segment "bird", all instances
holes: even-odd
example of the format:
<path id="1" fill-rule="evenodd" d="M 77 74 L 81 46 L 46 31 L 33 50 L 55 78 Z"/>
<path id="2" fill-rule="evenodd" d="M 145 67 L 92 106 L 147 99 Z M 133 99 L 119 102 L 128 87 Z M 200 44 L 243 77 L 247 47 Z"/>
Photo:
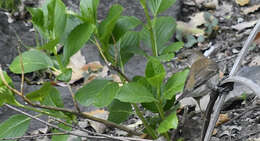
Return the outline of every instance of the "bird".
<path id="1" fill-rule="evenodd" d="M 180 97 L 177 98 L 177 102 L 181 100 L 186 97 L 193 97 L 196 101 L 198 105 L 201 112 L 202 112 L 202 110 L 200 104 L 200 99 L 211 91 L 208 87 L 206 83 L 211 80 L 213 79 L 213 81 L 217 80 L 219 68 L 217 63 L 211 59 L 208 58 L 204 56 L 200 50 L 194 49 L 196 50 L 187 50 L 182 53 L 178 55 L 178 59 L 181 60 L 187 57 L 191 64 L 189 73 L 184 86 L 183 91 Z M 197 90 L 199 89 L 204 89 L 202 90 Z"/>

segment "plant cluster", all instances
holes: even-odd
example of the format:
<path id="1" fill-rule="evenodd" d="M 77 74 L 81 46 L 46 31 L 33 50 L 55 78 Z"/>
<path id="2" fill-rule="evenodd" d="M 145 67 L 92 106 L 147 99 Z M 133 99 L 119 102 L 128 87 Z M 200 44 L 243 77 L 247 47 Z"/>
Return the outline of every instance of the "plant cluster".
<path id="1" fill-rule="evenodd" d="M 50 82 L 44 83 L 42 87 L 36 91 L 24 94 L 22 90 L 18 91 L 13 88 L 12 82 L 6 72 L 1 72 L 0 89 L 0 106 L 7 104 L 27 109 L 58 118 L 62 119 L 70 123 L 76 122 L 76 116 L 87 118 L 124 130 L 132 134 L 137 134 L 119 124 L 125 121 L 134 111 L 142 121 L 144 126 L 144 130 L 151 138 L 155 139 L 162 135 L 168 140 L 170 140 L 168 130 L 177 128 L 178 122 L 178 118 L 176 112 L 175 95 L 182 91 L 189 70 L 184 70 L 176 73 L 166 80 L 166 73 L 163 62 L 171 60 L 175 56 L 175 52 L 184 46 L 182 42 L 171 42 L 176 28 L 176 23 L 174 18 L 166 16 L 159 16 L 159 14 L 168 9 L 176 0 L 139 0 L 146 16 L 146 23 L 133 16 L 122 16 L 123 6 L 116 4 L 111 7 L 106 18 L 99 22 L 97 19 L 97 11 L 100 0 L 81 0 L 79 13 L 66 10 L 64 3 L 60 0 L 47 0 L 41 8 L 27 8 L 31 15 L 34 27 L 39 34 L 36 47 L 32 47 L 15 58 L 9 68 L 14 73 L 22 75 L 22 81 L 25 73 L 35 72 L 41 70 L 50 70 L 60 73 L 54 80 L 66 82 L 70 81 L 72 73 L 71 69 L 67 67 L 71 57 L 81 49 L 87 43 L 95 44 L 101 56 L 108 67 L 118 73 L 121 79 L 122 84 L 106 79 L 96 79 L 85 85 L 72 95 L 76 108 L 78 103 L 83 106 L 88 106 L 93 105 L 101 108 L 108 107 L 109 113 L 108 121 L 92 117 L 80 111 L 75 111 L 65 108 L 59 92 Z M 8 128 L 10 131 L 18 129 L 20 132 L 0 132 L 0 138 L 22 136 L 28 128 L 30 119 L 26 116 L 16 115 L 0 125 L 0 130 Z M 125 75 L 124 66 L 134 55 L 141 55 L 147 58 L 147 62 L 144 76 L 135 76 L 132 80 Z M 144 109 L 154 113 L 153 117 L 145 118 L 142 111 L 140 109 L 141 105 Z M 21 96 L 28 105 L 21 103 L 16 100 L 15 95 Z M 146 47 L 151 48 L 152 54 L 147 53 L 142 48 Z M 73 130 L 61 123 L 60 128 L 67 130 Z M 53 136 L 53 138 L 61 138 L 65 141 L 67 136 Z M 63 46 L 62 53 L 59 53 L 59 46 Z M 15 129 L 11 129 L 9 125 L 15 125 Z M 136 29 L 141 26 L 141 30 Z M 23 124 L 18 124 L 20 120 Z"/>

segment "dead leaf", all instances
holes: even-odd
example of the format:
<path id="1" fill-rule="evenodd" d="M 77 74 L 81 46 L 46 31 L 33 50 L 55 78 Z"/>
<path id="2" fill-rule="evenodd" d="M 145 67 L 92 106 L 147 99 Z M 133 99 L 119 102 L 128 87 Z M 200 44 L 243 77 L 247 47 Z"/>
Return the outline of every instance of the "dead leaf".
<path id="1" fill-rule="evenodd" d="M 255 20 L 253 21 L 240 23 L 235 25 L 231 26 L 232 28 L 237 30 L 240 31 L 245 29 L 248 28 L 252 27 L 256 24 L 257 20 Z"/>
<path id="2" fill-rule="evenodd" d="M 197 27 L 202 25 L 207 22 L 205 21 L 204 16 L 204 12 L 200 12 L 198 13 L 197 13 L 193 16 L 189 19 L 191 19 L 189 23 L 187 24 L 194 26 L 192 27 Z"/>
<path id="3" fill-rule="evenodd" d="M 217 134 L 218 130 L 215 128 L 212 133 L 213 136 Z"/>
<path id="4" fill-rule="evenodd" d="M 258 45 L 260 44 L 260 32 L 258 32 L 253 42 Z"/>
<path id="5" fill-rule="evenodd" d="M 228 114 L 220 114 L 218 120 L 216 124 L 216 126 L 218 126 L 230 120 L 230 117 L 229 119 Z"/>
<path id="6" fill-rule="evenodd" d="M 85 65 L 81 68 L 83 71 L 90 71 L 88 70 L 93 71 L 97 71 L 103 68 L 103 67 L 99 61 L 93 61 L 95 62 L 91 62 Z"/>
<path id="7" fill-rule="evenodd" d="M 260 56 L 255 56 L 252 60 L 249 65 L 250 67 L 255 66 L 259 66 L 260 64 Z"/>
<path id="8" fill-rule="evenodd" d="M 70 84 L 73 83 L 78 80 L 82 78 L 83 78 L 83 72 L 85 72 L 81 69 L 86 63 L 85 57 L 81 55 L 81 51 L 78 51 L 77 53 L 70 58 L 70 62 L 67 67 L 72 69 L 72 76 L 70 82 L 69 82 Z"/>
<path id="9" fill-rule="evenodd" d="M 102 110 L 94 110 L 96 111 L 87 112 L 83 112 L 85 113 L 93 116 L 99 118 L 106 120 L 107 120 L 109 113 L 108 111 Z M 106 126 L 104 124 L 90 120 L 89 122 L 91 126 L 92 127 L 94 128 L 96 132 L 101 133 L 103 133 L 105 130 Z"/>
<path id="10" fill-rule="evenodd" d="M 249 0 L 235 0 L 237 1 L 235 2 L 241 6 L 243 6 L 249 3 L 251 1 Z"/>
<path id="11" fill-rule="evenodd" d="M 182 30 L 182 33 L 189 35 L 195 35 L 197 36 L 204 35 L 205 31 L 204 33 L 204 30 L 197 28 L 192 25 L 190 25 L 181 21 L 177 21 L 177 30 L 178 28 L 181 32 Z"/>
<path id="12" fill-rule="evenodd" d="M 247 15 L 247 14 L 252 13 L 256 11 L 260 8 L 260 4 L 256 4 L 258 5 L 254 5 L 250 7 L 246 8 L 243 9 L 243 13 Z"/>

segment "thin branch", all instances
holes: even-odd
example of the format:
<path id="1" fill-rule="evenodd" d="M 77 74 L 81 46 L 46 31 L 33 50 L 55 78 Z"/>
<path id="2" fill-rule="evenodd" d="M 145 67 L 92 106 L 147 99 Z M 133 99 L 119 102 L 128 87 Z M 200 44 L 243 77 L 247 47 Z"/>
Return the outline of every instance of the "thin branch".
<path id="1" fill-rule="evenodd" d="M 102 123 L 108 126 L 120 129 L 125 131 L 131 134 L 136 135 L 141 135 L 141 133 L 139 133 L 127 127 L 117 124 L 113 122 L 108 121 L 100 118 L 95 117 L 86 113 L 79 113 L 79 112 L 64 108 L 57 107 L 51 106 L 42 105 L 35 103 L 31 102 L 27 97 L 23 96 L 20 92 L 13 88 L 9 85 L 8 84 L 5 79 L 3 75 L 2 69 L 0 65 L 0 76 L 4 84 L 8 88 L 16 94 L 20 96 L 26 102 L 33 107 L 35 107 L 39 108 L 52 110 L 59 111 L 76 115 L 80 117 L 85 118 L 98 122 Z"/>
<path id="2" fill-rule="evenodd" d="M 18 42 L 18 50 L 20 63 L 21 69 L 22 70 L 21 77 L 21 82 L 20 91 L 23 96 L 24 94 L 24 68 L 22 56 L 20 42 L 18 39 L 19 44 Z"/>
<path id="3" fill-rule="evenodd" d="M 67 86 L 71 95 L 74 105 L 75 109 L 80 113 L 81 113 L 80 109 L 77 102 L 76 103 L 75 96 L 69 83 L 68 82 Z"/>
<path id="4" fill-rule="evenodd" d="M 125 141 L 127 140 L 134 141 L 150 141 L 152 140 L 142 139 L 135 138 L 125 137 L 117 137 L 104 134 L 93 132 L 90 131 L 80 127 L 81 126 L 76 125 L 78 126 L 74 126 L 68 123 L 56 118 L 52 117 L 50 118 L 61 123 L 67 126 L 75 129 L 79 129 L 81 131 L 85 132 L 89 134 L 98 135 L 96 136 L 101 136 L 113 139 Z"/>
<path id="5" fill-rule="evenodd" d="M 14 137 L 4 138 L 0 138 L 0 140 L 12 140 L 27 139 L 27 138 L 30 139 L 39 138 L 45 136 L 61 135 L 68 135 L 64 133 L 47 133 L 45 134 L 41 134 L 31 135 L 18 137 Z"/>
<path id="6" fill-rule="evenodd" d="M 74 133 L 70 131 L 65 130 L 57 126 L 52 124 L 40 119 L 25 112 L 19 109 L 7 104 L 4 104 L 5 106 L 13 110 L 15 110 L 15 111 L 27 116 L 31 118 L 32 119 L 36 120 L 44 124 L 54 128 L 64 133 L 65 134 L 73 135 L 76 136 L 80 137 L 93 138 L 99 138 L 100 140 L 100 137 L 86 135 L 82 135 L 80 134 Z M 102 136 L 101 138 L 103 138 Z"/>

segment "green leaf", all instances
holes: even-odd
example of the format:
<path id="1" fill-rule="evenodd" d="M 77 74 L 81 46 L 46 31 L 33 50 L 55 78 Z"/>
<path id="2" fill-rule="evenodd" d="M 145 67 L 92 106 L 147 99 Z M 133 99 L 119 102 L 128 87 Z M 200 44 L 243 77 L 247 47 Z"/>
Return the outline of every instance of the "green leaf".
<path id="1" fill-rule="evenodd" d="M 189 73 L 189 71 L 190 70 L 186 69 L 185 70 L 178 72 L 172 75 L 169 79 L 165 85 L 164 96 L 165 98 L 169 100 L 170 99 L 175 95 L 180 92 L 182 92 L 183 89 L 185 84 L 186 79 Z"/>
<path id="2" fill-rule="evenodd" d="M 119 124 L 124 121 L 128 119 L 129 115 L 132 114 L 132 109 L 131 104 L 127 103 L 121 102 L 120 101 L 115 99 L 108 107 L 109 111 L 109 115 L 108 120 L 113 122 Z"/>
<path id="3" fill-rule="evenodd" d="M 157 59 L 161 62 L 168 61 L 169 61 L 174 58 L 175 54 L 173 53 L 169 53 L 165 54 L 155 57 Z"/>
<path id="4" fill-rule="evenodd" d="M 89 39 L 94 30 L 94 25 L 93 25 L 89 23 L 84 23 L 77 26 L 72 30 L 68 36 L 67 40 L 65 44 L 63 55 L 64 55 L 64 64 L 67 64 L 69 62 L 69 58 L 75 54 L 79 49 L 83 47 L 83 46 Z"/>
<path id="5" fill-rule="evenodd" d="M 176 20 L 171 17 L 160 17 L 158 18 L 157 18 L 152 21 L 153 25 L 153 28 L 156 36 L 156 40 L 158 51 L 161 52 L 161 51 L 167 42 L 172 38 L 176 28 Z M 150 34 L 148 30 L 148 25 L 146 25 L 141 32 L 142 41 L 143 39 L 146 45 L 148 45 L 148 47 L 151 47 L 151 39 Z"/>
<path id="6" fill-rule="evenodd" d="M 44 15 L 43 11 L 39 8 L 27 8 L 27 9 L 30 13 L 32 17 L 32 21 L 33 25 L 37 27 L 39 30 L 44 31 L 45 31 L 44 24 Z"/>
<path id="7" fill-rule="evenodd" d="M 62 99 L 61 99 L 59 91 L 54 87 L 50 84 L 52 83 L 44 83 L 42 87 L 39 89 L 26 95 L 26 97 L 32 101 L 38 101 L 42 104 L 52 106 L 60 107 L 64 107 L 64 105 Z"/>
<path id="8" fill-rule="evenodd" d="M 158 11 L 163 0 L 149 0 L 148 2 L 148 6 L 150 10 L 153 14 L 153 16 L 156 16 L 158 13 Z"/>
<path id="9" fill-rule="evenodd" d="M 59 43 L 59 39 L 56 38 L 56 39 L 51 40 L 47 43 L 40 47 L 40 49 L 43 49 L 49 51 L 49 53 L 54 53 L 55 51 L 55 46 Z"/>
<path id="10" fill-rule="evenodd" d="M 44 83 L 42 87 L 41 88 L 26 95 L 26 97 L 32 101 L 36 101 L 40 102 L 40 104 L 48 106 L 52 106 L 62 108 L 64 107 L 63 101 L 58 90 L 49 83 Z M 58 117 L 63 118 L 67 118 L 67 116 L 66 116 L 61 112 L 53 110 L 44 110 L 48 112 L 49 112 Z"/>
<path id="11" fill-rule="evenodd" d="M 99 4 L 99 0 L 81 0 L 80 3 L 80 10 L 81 14 L 86 20 L 87 21 L 88 21 L 93 24 L 96 24 L 97 16 L 97 9 Z"/>
<path id="12" fill-rule="evenodd" d="M 68 82 L 71 80 L 72 74 L 72 69 L 70 68 L 68 68 L 64 70 L 61 74 L 57 76 L 57 78 L 59 81 Z"/>
<path id="13" fill-rule="evenodd" d="M 175 53 L 176 52 L 180 50 L 184 45 L 184 43 L 182 42 L 176 42 L 174 43 L 173 43 L 165 48 L 163 50 L 161 54 Z"/>
<path id="14" fill-rule="evenodd" d="M 117 21 L 113 30 L 113 36 L 111 43 L 114 43 L 113 38 L 117 41 L 118 39 L 124 35 L 127 31 L 132 30 L 137 26 L 142 23 L 139 19 L 133 16 L 121 16 Z"/>
<path id="15" fill-rule="evenodd" d="M 49 31 L 50 31 L 54 34 L 50 36 L 53 38 L 60 38 L 62 35 L 66 26 L 66 19 L 67 17 L 66 12 L 66 8 L 64 4 L 61 0 L 53 0 L 47 5 L 48 13 L 48 26 L 47 24 Z"/>
<path id="16" fill-rule="evenodd" d="M 123 7 L 119 5 L 116 4 L 112 6 L 109 11 L 108 15 L 99 25 L 98 30 L 101 42 L 106 43 L 107 43 L 109 39 L 116 24 L 116 23 L 120 16 L 123 11 Z"/>
<path id="17" fill-rule="evenodd" d="M 164 133 L 171 129 L 176 129 L 178 125 L 178 118 L 176 114 L 176 112 L 174 112 L 172 113 L 161 122 L 157 130 L 159 134 Z"/>
<path id="18" fill-rule="evenodd" d="M 81 105 L 88 106 L 92 104 L 93 104 L 98 107 L 103 107 L 109 105 L 112 101 L 116 95 L 119 88 L 118 84 L 114 82 L 107 80 L 94 80 L 87 84 L 76 92 L 75 97 L 76 99 Z"/>
<path id="19" fill-rule="evenodd" d="M 172 6 L 176 1 L 177 0 L 162 0 L 162 1 L 160 5 L 160 9 L 159 7 L 158 13 L 164 12 L 166 10 Z"/>
<path id="20" fill-rule="evenodd" d="M 128 62 L 130 58 L 134 56 L 134 54 L 136 54 L 145 55 L 144 51 L 140 48 L 139 47 L 140 40 L 139 35 L 139 33 L 138 32 L 130 31 L 128 32 L 126 32 L 121 38 L 119 43 L 120 47 L 120 58 L 118 59 L 121 59 L 123 65 L 124 65 Z"/>
<path id="21" fill-rule="evenodd" d="M 4 104 L 6 103 L 14 105 L 17 105 L 18 103 L 15 98 L 13 92 L 6 86 L 4 84 L 1 78 L 0 79 L 0 107 Z M 9 86 L 13 86 L 13 82 L 12 81 L 5 71 L 3 71 L 4 78 L 6 82 L 7 82 Z"/>
<path id="22" fill-rule="evenodd" d="M 154 58 L 150 58 L 148 61 L 148 62 L 146 66 L 145 72 L 145 76 L 148 81 L 153 87 L 157 87 L 161 85 L 163 81 L 166 74 L 166 72 L 163 65 L 160 62 L 160 61 Z"/>
<path id="23" fill-rule="evenodd" d="M 140 84 L 135 82 L 131 82 L 126 84 L 121 87 L 117 96 L 116 95 L 116 99 L 120 100 L 121 102 L 138 103 L 145 103 L 150 102 L 157 101 L 154 97 L 152 93 L 146 88 Z"/>
<path id="24" fill-rule="evenodd" d="M 148 6 L 153 14 L 155 16 L 156 16 L 160 13 L 163 12 L 172 6 L 176 1 L 177 0 L 149 0 L 148 2 Z"/>
<path id="25" fill-rule="evenodd" d="M 73 15 L 68 14 L 67 16 L 67 20 L 65 29 L 63 34 L 60 40 L 61 44 L 63 44 L 63 46 L 66 42 L 69 35 L 74 28 L 80 24 L 84 23 L 83 22 L 75 16 Z"/>
<path id="26" fill-rule="evenodd" d="M 52 61 L 45 53 L 38 50 L 32 49 L 32 50 L 22 53 L 22 58 L 24 69 L 24 73 L 27 73 L 39 70 L 46 69 L 53 66 L 53 62 Z M 22 72 L 20 61 L 20 56 L 17 56 L 13 61 L 10 66 L 10 70 L 14 73 L 21 74 Z"/>
<path id="27" fill-rule="evenodd" d="M 26 132 L 30 124 L 30 118 L 24 115 L 13 115 L 8 119 L 0 124 L 0 138 L 4 138 L 19 137 L 23 136 Z M 13 141 L 11 140 L 6 140 L 9 141 Z"/>

